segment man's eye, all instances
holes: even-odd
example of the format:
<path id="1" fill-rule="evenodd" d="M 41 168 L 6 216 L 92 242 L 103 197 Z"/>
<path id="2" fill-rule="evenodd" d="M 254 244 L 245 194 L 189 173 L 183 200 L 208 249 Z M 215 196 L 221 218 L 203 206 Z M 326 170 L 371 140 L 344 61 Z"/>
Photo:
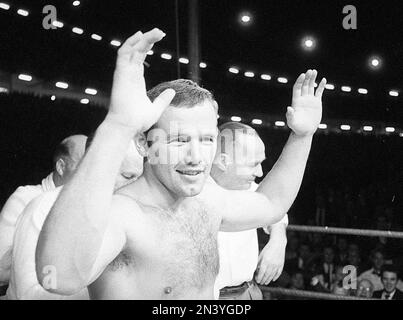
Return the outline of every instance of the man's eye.
<path id="1" fill-rule="evenodd" d="M 214 137 L 203 137 L 202 140 L 203 143 L 213 143 L 215 141 Z"/>
<path id="2" fill-rule="evenodd" d="M 189 142 L 189 138 L 185 136 L 178 136 L 180 137 L 176 137 L 169 140 L 169 143 L 185 143 Z"/>

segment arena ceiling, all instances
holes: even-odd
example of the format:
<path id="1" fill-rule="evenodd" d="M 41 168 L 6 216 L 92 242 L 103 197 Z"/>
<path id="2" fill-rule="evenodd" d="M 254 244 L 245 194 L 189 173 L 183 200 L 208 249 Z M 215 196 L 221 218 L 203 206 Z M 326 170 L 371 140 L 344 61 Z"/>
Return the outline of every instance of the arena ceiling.
<path id="1" fill-rule="evenodd" d="M 297 75 L 309 68 L 316 68 L 336 89 L 327 91 L 324 98 L 324 118 L 338 118 L 386 122 L 403 126 L 403 35 L 401 28 L 403 13 L 403 3 L 399 1 L 376 2 L 371 1 L 257 0 L 199 0 L 201 60 L 208 65 L 201 72 L 203 86 L 213 90 L 222 109 L 229 113 L 248 113 L 283 114 L 290 101 L 292 84 Z M 122 41 L 137 30 L 145 31 L 156 26 L 167 32 L 167 37 L 155 47 L 155 54 L 146 58 L 150 66 L 146 71 L 148 86 L 178 77 L 176 48 L 179 42 L 180 57 L 187 57 L 188 33 L 188 1 L 178 0 L 178 20 L 176 20 L 175 0 L 82 0 L 78 6 L 72 6 L 73 1 L 58 1 L 0 0 L 10 6 L 9 10 L 0 9 L 0 69 L 13 73 L 29 73 L 47 81 L 65 81 L 81 87 L 92 87 L 109 93 L 117 47 L 110 44 L 113 39 Z M 64 23 L 64 27 L 54 30 L 44 30 L 42 23 L 45 16 L 42 12 L 43 6 L 51 4 L 57 8 L 57 19 Z M 357 30 L 347 30 L 343 28 L 343 20 L 347 15 L 342 12 L 345 5 L 354 5 L 357 10 Z M 300 42 L 307 36 L 312 37 L 316 45 L 313 51 L 305 51 Z M 369 58 L 377 56 L 381 62 L 381 67 L 376 70 L 369 68 Z M 247 25 L 241 23 L 239 17 L 248 11 L 252 21 Z M 180 77 L 187 77 L 187 65 L 180 64 Z M 162 52 L 172 54 L 172 60 L 161 59 Z M 20 8 L 29 12 L 29 16 L 22 16 L 16 13 Z M 83 29 L 83 34 L 72 33 L 73 26 Z M 101 42 L 91 38 L 92 34 L 102 35 Z M 238 67 L 239 73 L 235 74 L 228 71 L 230 67 Z M 261 80 L 261 74 L 271 75 L 271 80 Z M 288 78 L 288 83 L 278 83 L 278 77 Z M 342 86 L 351 86 L 351 92 L 341 91 Z M 359 88 L 368 90 L 367 94 L 357 93 Z M 244 76 L 245 71 L 253 72 L 253 77 Z M 390 96 L 390 90 L 396 91 L 399 96 Z M 179 26 L 179 39 L 176 30 L 177 22 Z"/>

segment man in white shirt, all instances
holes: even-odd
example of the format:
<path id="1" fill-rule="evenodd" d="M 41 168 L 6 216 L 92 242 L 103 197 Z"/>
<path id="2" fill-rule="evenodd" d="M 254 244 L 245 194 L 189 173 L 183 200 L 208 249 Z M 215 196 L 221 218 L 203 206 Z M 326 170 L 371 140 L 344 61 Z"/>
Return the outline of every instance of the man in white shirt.
<path id="1" fill-rule="evenodd" d="M 221 289 L 219 299 L 254 300 L 263 300 L 262 292 L 256 283 L 267 285 L 270 281 L 275 280 L 279 277 L 283 269 L 285 256 L 285 250 L 287 241 L 286 234 L 286 228 L 288 224 L 287 214 L 281 221 L 265 229 L 265 233 L 270 233 L 270 240 L 259 255 L 258 238 L 256 229 L 237 232 L 218 232 L 218 244 L 220 263 L 220 270 L 215 285 L 215 297 L 218 298 L 218 290 Z M 222 187 L 232 190 L 247 190 L 256 191 L 258 185 L 254 182 L 256 178 L 263 176 L 261 163 L 265 160 L 265 147 L 257 132 L 250 126 L 237 122 L 228 122 L 219 127 L 218 149 L 211 173 L 212 178 Z"/>
<path id="2" fill-rule="evenodd" d="M 54 153 L 53 159 L 54 169 L 39 185 L 30 185 L 18 187 L 14 193 L 9 198 L 6 202 L 0 214 L 0 285 L 7 285 L 10 277 L 10 272 L 13 240 L 18 219 L 29 202 L 43 193 L 49 191 L 53 190 L 57 187 L 67 182 L 71 177 L 77 165 L 84 154 L 86 141 L 87 137 L 83 135 L 74 135 L 66 138 L 60 143 Z"/>
<path id="3" fill-rule="evenodd" d="M 69 296 L 64 295 L 60 295 L 46 291 L 38 282 L 36 275 L 35 264 L 35 253 L 37 241 L 44 222 L 60 192 L 63 187 L 59 187 L 55 190 L 49 191 L 44 193 L 29 203 L 18 221 L 15 233 L 14 244 L 12 252 L 12 262 L 10 282 L 7 292 L 7 299 L 12 300 L 89 300 L 88 290 L 84 289 L 77 293 Z M 116 190 L 136 180 L 143 173 L 143 158 L 136 148 L 136 138 L 130 145 L 125 159 L 122 164 L 120 171 L 115 184 L 115 190 Z M 87 141 L 86 149 L 88 148 L 91 141 L 91 135 Z M 48 286 L 52 286 L 52 280 L 49 278 Z"/>

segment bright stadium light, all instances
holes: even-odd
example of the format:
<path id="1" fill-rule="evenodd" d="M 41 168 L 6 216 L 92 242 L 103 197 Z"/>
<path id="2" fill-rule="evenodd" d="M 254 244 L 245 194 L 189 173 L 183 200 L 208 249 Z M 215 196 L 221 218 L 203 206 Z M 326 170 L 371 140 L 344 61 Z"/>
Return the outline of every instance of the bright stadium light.
<path id="1" fill-rule="evenodd" d="M 238 17 L 239 21 L 243 26 L 247 26 L 251 24 L 252 20 L 252 16 L 251 13 L 247 12 L 248 11 L 244 11 L 240 13 Z"/>
<path id="2" fill-rule="evenodd" d="M 358 91 L 358 93 L 363 94 L 368 94 L 368 90 L 364 88 L 359 88 Z"/>
<path id="3" fill-rule="evenodd" d="M 171 55 L 167 53 L 162 53 L 161 56 L 161 58 L 167 60 L 171 60 L 172 59 L 172 55 Z"/>
<path id="4" fill-rule="evenodd" d="M 32 80 L 32 76 L 31 75 L 23 74 L 19 74 L 18 77 L 19 80 L 30 82 Z"/>
<path id="5" fill-rule="evenodd" d="M 262 124 L 262 120 L 260 119 L 253 119 L 252 122 L 253 124 L 260 125 Z"/>
<path id="6" fill-rule="evenodd" d="M 89 103 L 89 99 L 85 98 L 84 98 L 80 100 L 80 103 L 83 104 L 88 104 Z"/>
<path id="7" fill-rule="evenodd" d="M 73 1 L 72 5 L 77 7 L 78 6 L 80 5 L 80 1 L 76 0 L 77 1 Z"/>
<path id="8" fill-rule="evenodd" d="M 315 49 L 316 45 L 316 41 L 313 37 L 309 36 L 305 36 L 301 41 L 301 44 L 302 48 L 306 51 L 311 51 Z"/>
<path id="9" fill-rule="evenodd" d="M 322 123 L 321 124 L 320 123 L 318 127 L 320 128 L 318 129 L 327 129 L 327 125 Z"/>
<path id="10" fill-rule="evenodd" d="M 368 64 L 371 69 L 374 70 L 380 69 L 382 65 L 382 59 L 380 57 L 376 56 L 373 56 L 368 59 Z"/>
<path id="11" fill-rule="evenodd" d="M 350 125 L 342 125 L 341 124 L 340 129 L 344 131 L 348 131 L 352 128 L 351 127 Z"/>
<path id="12" fill-rule="evenodd" d="M 284 83 L 284 84 L 288 82 L 287 78 L 283 77 L 278 77 L 277 80 L 279 83 Z"/>
<path id="13" fill-rule="evenodd" d="M 100 35 L 96 34 L 92 34 L 91 37 L 91 38 L 95 40 L 100 41 L 102 40 L 102 37 Z"/>
<path id="14" fill-rule="evenodd" d="M 56 100 L 56 96 L 54 95 L 51 96 L 51 101 L 55 101 Z"/>
<path id="15" fill-rule="evenodd" d="M 80 35 L 84 33 L 83 29 L 76 27 L 75 26 L 72 30 L 72 32 Z"/>
<path id="16" fill-rule="evenodd" d="M 347 86 L 342 86 L 341 89 L 343 92 L 351 92 L 351 87 Z"/>
<path id="17" fill-rule="evenodd" d="M 255 75 L 253 72 L 247 71 L 244 73 L 245 78 L 246 77 L 253 78 Z"/>
<path id="18" fill-rule="evenodd" d="M 55 21 L 52 22 L 52 25 L 58 28 L 63 28 L 64 25 L 65 24 L 60 21 L 55 20 Z"/>
<path id="19" fill-rule="evenodd" d="M 238 69 L 234 67 L 230 67 L 229 70 L 230 73 L 237 74 L 239 73 L 239 69 Z"/>
<path id="20" fill-rule="evenodd" d="M 232 116 L 231 119 L 231 121 L 238 122 L 240 122 L 242 120 L 241 117 L 236 116 Z"/>
<path id="21" fill-rule="evenodd" d="M 385 130 L 386 132 L 391 133 L 395 132 L 395 128 L 393 127 L 386 127 Z"/>
<path id="22" fill-rule="evenodd" d="M 97 90 L 95 89 L 90 88 L 86 88 L 85 91 L 85 93 L 91 95 L 95 95 L 97 94 Z"/>
<path id="23" fill-rule="evenodd" d="M 183 64 L 188 64 L 189 62 L 190 61 L 186 58 L 183 57 L 179 58 L 179 62 Z"/>
<path id="24" fill-rule="evenodd" d="M 327 84 L 326 83 L 325 88 L 329 90 L 334 90 L 335 88 L 336 87 L 332 84 Z"/>
<path id="25" fill-rule="evenodd" d="M 392 91 L 389 91 L 389 95 L 394 97 L 398 97 L 399 95 L 398 91 L 394 90 L 390 90 Z"/>
<path id="26" fill-rule="evenodd" d="M 149 50 L 147 53 L 147 55 L 153 55 L 154 53 L 154 51 L 153 50 Z"/>
<path id="27" fill-rule="evenodd" d="M 275 124 L 275 126 L 280 127 L 284 127 L 285 126 L 285 122 L 283 121 L 276 121 Z"/>
<path id="28" fill-rule="evenodd" d="M 0 8 L 5 10 L 9 10 L 10 9 L 10 5 L 6 3 L 0 3 Z"/>
<path id="29" fill-rule="evenodd" d="M 22 9 L 18 9 L 17 14 L 22 15 L 20 16 L 25 16 L 25 17 L 29 15 L 29 12 L 26 10 Z"/>
<path id="30" fill-rule="evenodd" d="M 69 86 L 67 83 L 63 82 L 56 82 L 55 86 L 62 89 L 67 89 Z"/>
<path id="31" fill-rule="evenodd" d="M 363 126 L 363 131 L 370 132 L 374 131 L 373 130 L 373 127 L 371 126 Z"/>
<path id="32" fill-rule="evenodd" d="M 121 42 L 118 40 L 112 40 L 110 43 L 112 46 L 119 47 L 121 46 Z"/>
<path id="33" fill-rule="evenodd" d="M 200 62 L 199 67 L 204 69 L 205 68 L 207 67 L 207 64 L 204 62 Z"/>
<path id="34" fill-rule="evenodd" d="M 261 77 L 262 80 L 266 80 L 267 81 L 271 80 L 271 76 L 267 74 L 262 74 Z"/>

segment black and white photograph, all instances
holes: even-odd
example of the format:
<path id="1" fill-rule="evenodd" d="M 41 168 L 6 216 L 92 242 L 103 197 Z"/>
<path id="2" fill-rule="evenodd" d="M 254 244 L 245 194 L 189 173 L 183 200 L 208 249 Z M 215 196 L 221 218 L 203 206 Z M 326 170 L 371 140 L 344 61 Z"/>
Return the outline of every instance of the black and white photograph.
<path id="1" fill-rule="evenodd" d="M 11 300 L 152 300 L 144 309 L 153 320 L 168 316 L 196 318 L 211 315 L 237 317 L 287 301 L 303 300 L 311 306 L 335 300 L 403 300 L 403 1 L 225 0 L 0 0 L 0 306 Z M 172 300 L 188 301 L 175 305 Z"/>

